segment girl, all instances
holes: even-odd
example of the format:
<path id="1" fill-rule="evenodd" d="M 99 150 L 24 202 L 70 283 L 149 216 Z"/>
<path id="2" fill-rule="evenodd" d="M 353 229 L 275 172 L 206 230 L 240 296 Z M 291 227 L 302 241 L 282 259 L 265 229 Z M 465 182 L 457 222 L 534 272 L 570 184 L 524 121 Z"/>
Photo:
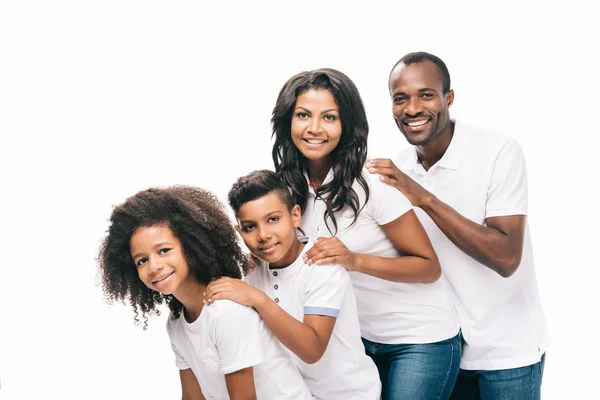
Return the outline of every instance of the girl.
<path id="1" fill-rule="evenodd" d="M 356 295 L 362 335 L 366 350 L 376 363 L 383 386 L 382 395 L 384 399 L 448 399 L 459 369 L 460 349 L 459 324 L 444 279 L 440 279 L 441 271 L 437 257 L 425 232 L 406 197 L 363 169 L 367 152 L 368 123 L 360 95 L 354 83 L 343 73 L 331 68 L 298 73 L 286 82 L 281 90 L 272 114 L 274 142 L 272 155 L 276 170 L 289 187 L 303 214 L 301 229 L 316 244 L 303 255 L 308 264 L 342 264 L 350 273 Z"/>
<path id="2" fill-rule="evenodd" d="M 242 270 L 246 270 L 245 259 L 237 243 L 235 233 L 219 201 L 210 193 L 202 189 L 180 186 L 163 189 L 152 189 L 141 191 L 114 209 L 110 219 L 111 225 L 99 253 L 100 272 L 104 291 L 110 301 L 128 301 L 135 313 L 137 322 L 141 312 L 146 327 L 148 314 L 158 313 L 158 305 L 166 302 L 171 312 L 166 326 L 180 373 L 183 399 L 308 399 L 312 398 L 299 373 L 253 309 L 228 301 L 219 302 L 216 307 L 204 308 L 202 295 L 210 280 L 223 276 L 240 279 Z"/>

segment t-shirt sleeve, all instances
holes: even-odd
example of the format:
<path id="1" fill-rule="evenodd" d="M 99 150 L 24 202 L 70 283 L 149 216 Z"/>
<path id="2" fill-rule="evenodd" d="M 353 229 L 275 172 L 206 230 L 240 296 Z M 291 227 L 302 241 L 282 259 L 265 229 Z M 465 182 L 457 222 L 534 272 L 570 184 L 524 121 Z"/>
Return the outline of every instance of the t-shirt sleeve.
<path id="1" fill-rule="evenodd" d="M 176 358 L 176 365 L 179 370 L 183 370 L 191 368 L 189 366 L 173 342 L 171 342 L 171 346 Z"/>
<path id="2" fill-rule="evenodd" d="M 306 293 L 304 305 L 304 315 L 320 315 L 338 318 L 344 297 L 351 283 L 347 272 L 341 265 L 314 265 L 307 281 Z"/>
<path id="3" fill-rule="evenodd" d="M 409 200 L 396 188 L 384 183 L 379 179 L 380 175 L 372 175 L 367 172 L 366 174 L 370 175 L 369 179 L 370 183 L 370 197 L 367 206 L 370 210 L 375 221 L 381 226 L 393 221 L 413 208 Z"/>
<path id="4" fill-rule="evenodd" d="M 263 355 L 261 338 L 262 322 L 257 312 L 249 307 L 236 305 L 235 307 L 228 307 L 215 319 L 213 332 L 219 355 L 220 363 L 220 373 L 227 374 L 249 367 L 257 365 L 263 362 Z"/>
<path id="5" fill-rule="evenodd" d="M 486 218 L 499 216 L 518 215 L 527 215 L 528 205 L 527 173 L 525 159 L 521 148 L 516 141 L 510 141 L 500 150 L 493 167 L 491 183 L 488 191 L 486 209 Z"/>

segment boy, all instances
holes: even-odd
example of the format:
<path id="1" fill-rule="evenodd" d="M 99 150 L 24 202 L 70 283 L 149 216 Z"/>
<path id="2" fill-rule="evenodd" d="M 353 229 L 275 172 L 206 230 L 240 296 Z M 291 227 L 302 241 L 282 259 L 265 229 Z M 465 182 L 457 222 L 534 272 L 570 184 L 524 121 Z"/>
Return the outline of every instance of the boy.
<path id="1" fill-rule="evenodd" d="M 255 269 L 249 273 L 244 282 L 228 278 L 222 278 L 211 283 L 207 288 L 205 297 L 209 303 L 226 298 L 255 308 L 271 331 L 288 350 L 315 398 L 331 400 L 340 399 L 379 399 L 381 386 L 376 366 L 365 353 L 361 338 L 355 297 L 347 271 L 339 265 L 306 265 L 302 259 L 302 254 L 312 247 L 312 243 L 303 243 L 296 237 L 296 228 L 300 227 L 301 217 L 300 207 L 293 204 L 289 191 L 276 173 L 261 169 L 239 179 L 229 192 L 228 200 L 235 213 L 239 231 L 246 245 L 259 260 Z"/>

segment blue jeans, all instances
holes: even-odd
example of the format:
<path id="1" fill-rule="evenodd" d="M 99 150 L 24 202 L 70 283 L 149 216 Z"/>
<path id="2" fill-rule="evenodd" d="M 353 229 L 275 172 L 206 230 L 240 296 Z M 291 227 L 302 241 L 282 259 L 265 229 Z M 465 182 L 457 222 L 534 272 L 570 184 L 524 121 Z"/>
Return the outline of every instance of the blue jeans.
<path id="1" fill-rule="evenodd" d="M 461 369 L 452 393 L 451 400 L 476 400 L 480 399 L 491 400 L 539 400 L 545 360 L 545 352 L 539 362 L 528 366 L 503 370 L 463 370 Z"/>
<path id="2" fill-rule="evenodd" d="M 462 342 L 462 336 L 460 331 L 456 336 L 439 342 L 427 344 L 382 344 L 369 341 L 363 338 L 366 352 L 373 360 L 377 366 L 382 384 L 382 400 L 425 400 L 448 399 L 454 385 L 459 370 Z"/>

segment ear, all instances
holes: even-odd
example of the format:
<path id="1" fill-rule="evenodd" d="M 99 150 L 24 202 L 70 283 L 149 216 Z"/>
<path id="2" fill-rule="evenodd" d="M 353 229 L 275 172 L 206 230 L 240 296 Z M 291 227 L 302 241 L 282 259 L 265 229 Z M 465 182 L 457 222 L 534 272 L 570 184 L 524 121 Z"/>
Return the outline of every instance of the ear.
<path id="1" fill-rule="evenodd" d="M 448 109 L 453 103 L 454 99 L 454 93 L 453 89 L 450 89 L 446 95 L 446 100 Z"/>
<path id="2" fill-rule="evenodd" d="M 302 220 L 301 213 L 301 209 L 299 205 L 294 205 L 294 206 L 291 211 L 292 218 L 293 222 L 295 228 L 299 228 L 301 225 Z"/>

